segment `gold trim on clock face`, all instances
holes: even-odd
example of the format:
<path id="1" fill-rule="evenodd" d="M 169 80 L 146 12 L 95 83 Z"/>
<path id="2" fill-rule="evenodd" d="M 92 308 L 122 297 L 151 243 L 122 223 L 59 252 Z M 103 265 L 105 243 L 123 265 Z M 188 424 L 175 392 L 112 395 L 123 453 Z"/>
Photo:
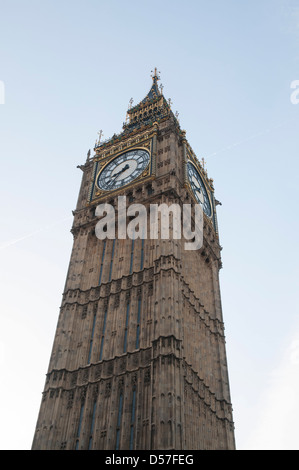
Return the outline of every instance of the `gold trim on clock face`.
<path id="1" fill-rule="evenodd" d="M 143 148 L 134 148 L 124 152 L 113 158 L 103 167 L 97 176 L 96 180 L 96 184 L 99 189 L 103 191 L 113 191 L 119 189 L 128 185 L 142 175 L 149 165 L 150 161 L 150 154 L 148 150 Z"/>

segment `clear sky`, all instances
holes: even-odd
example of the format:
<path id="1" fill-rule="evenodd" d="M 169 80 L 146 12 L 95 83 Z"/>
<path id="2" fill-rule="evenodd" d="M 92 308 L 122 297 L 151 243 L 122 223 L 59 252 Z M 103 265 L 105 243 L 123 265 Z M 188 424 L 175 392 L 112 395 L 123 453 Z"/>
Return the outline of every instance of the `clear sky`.
<path id="1" fill-rule="evenodd" d="M 0 0 L 0 82 L 5 90 L 5 103 L 0 105 L 1 208 L 0 257 L 0 363 L 1 373 L 0 404 L 1 408 L 0 445 L 1 449 L 30 449 L 55 332 L 72 243 L 71 224 L 81 178 L 77 165 L 84 163 L 88 149 L 93 148 L 99 129 L 103 130 L 105 139 L 121 131 L 131 96 L 135 104 L 145 97 L 151 85 L 150 71 L 156 66 L 160 72 L 165 98 L 171 98 L 189 142 L 198 157 L 206 159 L 209 176 L 214 179 L 216 198 L 222 202 L 218 214 L 223 260 L 221 275 L 222 298 L 237 446 L 241 449 L 299 449 L 297 422 L 299 417 L 298 223 L 299 123 L 299 106 L 291 103 L 291 83 L 299 78 L 299 0 L 184 0 L 138 0 Z"/>

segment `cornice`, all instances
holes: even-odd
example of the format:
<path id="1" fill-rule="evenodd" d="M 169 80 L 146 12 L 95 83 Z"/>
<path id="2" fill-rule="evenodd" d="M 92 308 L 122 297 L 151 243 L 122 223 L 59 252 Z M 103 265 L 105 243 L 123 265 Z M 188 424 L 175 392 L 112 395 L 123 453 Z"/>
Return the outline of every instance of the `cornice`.
<path id="1" fill-rule="evenodd" d="M 218 419 L 233 424 L 232 419 L 232 404 L 225 399 L 217 396 L 186 360 L 180 356 L 181 352 L 181 347 L 164 352 L 162 342 L 169 340 L 175 341 L 177 345 L 182 342 L 173 335 L 161 336 L 152 341 L 152 347 L 144 348 L 107 359 L 71 370 L 65 368 L 61 369 L 53 369 L 47 373 L 46 385 L 43 393 L 44 401 L 47 395 L 55 395 L 60 392 L 73 393 L 78 390 L 80 398 L 82 390 L 92 387 L 104 382 L 109 382 L 131 376 L 140 372 L 152 374 L 154 364 L 160 364 L 166 359 L 177 363 L 185 372 L 184 377 L 185 389 L 184 393 L 196 393 L 201 400 L 205 405 Z"/>

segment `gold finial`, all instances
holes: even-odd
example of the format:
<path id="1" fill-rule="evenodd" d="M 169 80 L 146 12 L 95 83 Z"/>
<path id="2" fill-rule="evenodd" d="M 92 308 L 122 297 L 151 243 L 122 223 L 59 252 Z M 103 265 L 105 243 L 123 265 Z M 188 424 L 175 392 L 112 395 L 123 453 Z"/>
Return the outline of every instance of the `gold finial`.
<path id="1" fill-rule="evenodd" d="M 162 95 L 163 94 L 163 90 L 164 86 L 162 84 L 162 82 L 159 88 L 160 88 L 160 94 Z"/>
<path id="2" fill-rule="evenodd" d="M 129 106 L 128 109 L 130 110 L 132 107 L 134 101 L 132 97 L 129 102 Z"/>
<path id="3" fill-rule="evenodd" d="M 172 103 L 173 105 L 171 98 L 168 99 L 168 104 L 171 109 L 171 107 Z"/>
<path id="4" fill-rule="evenodd" d="M 155 83 L 156 80 L 160 80 L 160 76 L 158 74 L 162 73 L 159 70 L 158 72 L 156 66 L 153 72 L 153 70 L 150 72 L 155 75 L 151 75 L 152 78 Z"/>
<path id="5" fill-rule="evenodd" d="M 206 163 L 204 158 L 202 158 L 201 161 L 203 167 L 205 170 L 205 165 Z"/>

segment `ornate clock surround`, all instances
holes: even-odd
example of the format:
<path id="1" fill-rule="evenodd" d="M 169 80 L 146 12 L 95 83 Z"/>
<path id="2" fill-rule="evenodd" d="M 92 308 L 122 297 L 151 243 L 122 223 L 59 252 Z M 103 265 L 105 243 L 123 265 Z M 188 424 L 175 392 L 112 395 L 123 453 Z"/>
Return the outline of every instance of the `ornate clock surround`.
<path id="1" fill-rule="evenodd" d="M 142 135 L 119 142 L 119 144 L 114 144 L 110 147 L 103 149 L 97 148 L 97 153 L 93 160 L 93 172 L 87 205 L 97 203 L 109 196 L 116 196 L 124 191 L 129 190 L 142 183 L 145 183 L 153 180 L 156 175 L 156 146 L 157 132 L 156 125 L 153 133 L 146 132 Z M 149 154 L 149 163 L 147 167 L 137 178 L 127 185 L 118 189 L 109 191 L 100 189 L 97 184 L 97 180 L 103 168 L 115 159 L 124 153 L 136 150 L 146 150 Z"/>

